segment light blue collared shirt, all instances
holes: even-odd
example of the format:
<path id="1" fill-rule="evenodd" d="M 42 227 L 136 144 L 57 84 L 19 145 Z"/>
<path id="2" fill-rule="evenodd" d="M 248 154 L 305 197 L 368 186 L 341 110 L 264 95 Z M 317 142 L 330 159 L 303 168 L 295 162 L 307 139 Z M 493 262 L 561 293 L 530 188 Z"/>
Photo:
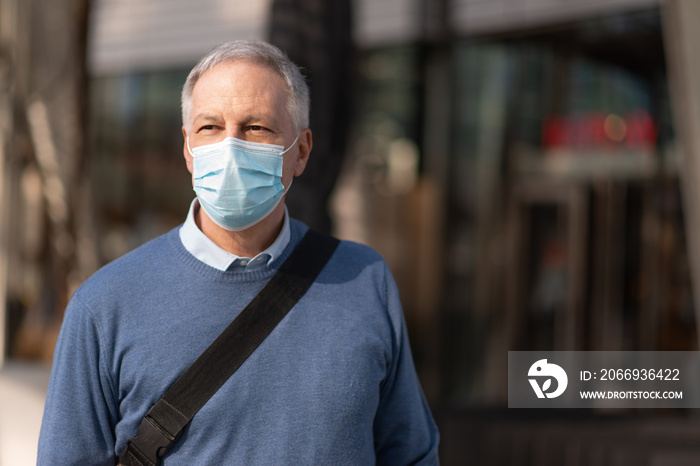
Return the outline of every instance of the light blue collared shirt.
<path id="1" fill-rule="evenodd" d="M 250 271 L 268 264 L 281 254 L 289 242 L 291 235 L 289 217 L 286 206 L 284 215 L 283 228 L 273 243 L 266 249 L 252 258 L 241 257 L 224 250 L 217 245 L 199 229 L 195 221 L 195 215 L 201 206 L 196 197 L 191 204 L 187 217 L 179 232 L 180 238 L 185 248 L 195 257 L 206 264 L 219 270 Z"/>

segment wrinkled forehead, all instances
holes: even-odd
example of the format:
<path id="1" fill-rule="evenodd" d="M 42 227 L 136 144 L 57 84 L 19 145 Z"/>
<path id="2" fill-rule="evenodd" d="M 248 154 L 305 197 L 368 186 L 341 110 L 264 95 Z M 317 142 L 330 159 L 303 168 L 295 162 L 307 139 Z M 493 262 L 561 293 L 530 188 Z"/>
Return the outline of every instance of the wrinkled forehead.
<path id="1" fill-rule="evenodd" d="M 269 74 L 275 75 L 278 79 L 274 81 L 286 95 L 291 95 L 291 87 L 282 71 L 273 63 L 261 57 L 245 57 L 243 58 L 227 58 L 209 68 L 200 75 L 194 85 L 195 89 L 202 78 L 202 77 L 214 70 L 224 68 L 228 65 L 233 65 L 240 64 L 253 66 L 246 67 L 249 74 L 257 75 L 261 76 Z"/>

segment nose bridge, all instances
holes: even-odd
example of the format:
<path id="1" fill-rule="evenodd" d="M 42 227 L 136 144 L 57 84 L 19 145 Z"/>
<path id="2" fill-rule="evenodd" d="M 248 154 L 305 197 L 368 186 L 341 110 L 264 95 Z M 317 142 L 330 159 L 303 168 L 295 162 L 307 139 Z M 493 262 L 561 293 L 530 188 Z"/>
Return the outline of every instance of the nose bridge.
<path id="1" fill-rule="evenodd" d="M 226 137 L 233 137 L 239 139 L 244 139 L 244 137 L 241 126 L 237 124 L 227 124 L 226 127 Z"/>

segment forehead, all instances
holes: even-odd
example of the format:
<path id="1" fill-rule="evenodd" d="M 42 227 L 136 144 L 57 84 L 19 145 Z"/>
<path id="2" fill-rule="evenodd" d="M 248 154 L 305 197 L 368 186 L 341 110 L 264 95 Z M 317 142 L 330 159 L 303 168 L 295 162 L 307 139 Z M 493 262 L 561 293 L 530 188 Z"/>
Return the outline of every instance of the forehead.
<path id="1" fill-rule="evenodd" d="M 194 86 L 192 94 L 193 105 L 226 104 L 238 106 L 247 104 L 269 106 L 286 105 L 288 97 L 288 91 L 286 82 L 276 71 L 265 65 L 248 61 L 238 60 L 224 62 L 216 65 L 202 74 Z"/>

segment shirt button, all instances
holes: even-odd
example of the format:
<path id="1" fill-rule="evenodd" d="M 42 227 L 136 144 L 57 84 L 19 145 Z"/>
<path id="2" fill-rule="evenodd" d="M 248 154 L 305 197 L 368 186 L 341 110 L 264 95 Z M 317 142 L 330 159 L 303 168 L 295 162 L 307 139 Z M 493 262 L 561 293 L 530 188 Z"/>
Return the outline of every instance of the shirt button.
<path id="1" fill-rule="evenodd" d="M 243 267 L 247 266 L 248 264 L 248 260 L 244 259 L 240 261 L 240 265 Z"/>

